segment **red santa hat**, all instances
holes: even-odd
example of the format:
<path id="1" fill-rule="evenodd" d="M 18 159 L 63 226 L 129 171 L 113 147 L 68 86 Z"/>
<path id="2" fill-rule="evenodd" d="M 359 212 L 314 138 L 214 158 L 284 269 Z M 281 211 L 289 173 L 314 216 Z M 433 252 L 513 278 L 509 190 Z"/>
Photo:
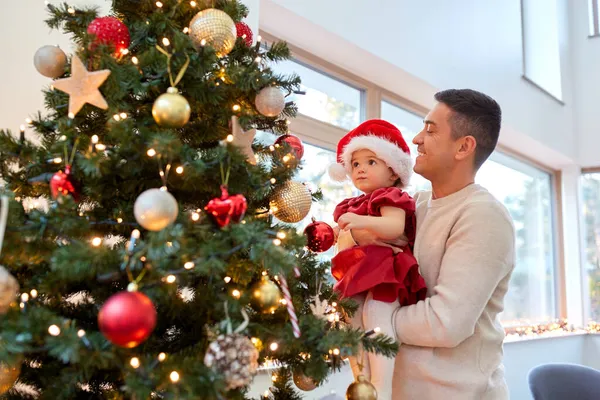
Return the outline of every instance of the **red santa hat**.
<path id="1" fill-rule="evenodd" d="M 329 167 L 329 174 L 332 179 L 338 181 L 345 181 L 351 174 L 352 169 L 351 162 L 353 152 L 363 149 L 371 150 L 379 158 L 385 162 L 401 180 L 403 188 L 408 186 L 412 172 L 412 167 L 413 163 L 410 154 L 410 150 L 405 141 L 399 129 L 387 121 L 377 119 L 373 119 L 364 122 L 354 129 L 346 134 L 339 142 L 337 146 L 337 163 L 333 164 Z"/>

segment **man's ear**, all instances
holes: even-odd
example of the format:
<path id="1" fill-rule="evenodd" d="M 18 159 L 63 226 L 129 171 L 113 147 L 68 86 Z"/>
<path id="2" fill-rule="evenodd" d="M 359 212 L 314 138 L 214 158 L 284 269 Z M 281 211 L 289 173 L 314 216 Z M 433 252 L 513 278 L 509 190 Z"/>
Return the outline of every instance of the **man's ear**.
<path id="1" fill-rule="evenodd" d="M 458 140 L 458 148 L 455 157 L 458 160 L 463 160 L 473 155 L 477 146 L 476 139 L 472 136 L 468 135 L 463 137 Z"/>

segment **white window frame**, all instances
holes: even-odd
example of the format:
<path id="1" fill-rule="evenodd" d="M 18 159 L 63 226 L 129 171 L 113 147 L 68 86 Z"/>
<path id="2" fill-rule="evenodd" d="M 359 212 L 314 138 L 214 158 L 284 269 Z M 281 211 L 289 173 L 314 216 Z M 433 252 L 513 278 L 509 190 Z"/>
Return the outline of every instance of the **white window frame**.
<path id="1" fill-rule="evenodd" d="M 600 25 L 599 0 L 588 0 L 589 29 L 589 38 L 600 37 Z"/>
<path id="2" fill-rule="evenodd" d="M 583 267 L 586 261 L 586 251 L 585 246 L 586 244 L 584 216 L 583 212 L 580 212 L 579 218 L 580 228 L 580 253 L 582 268 L 581 266 L 580 277 L 582 290 L 583 304 L 583 315 L 584 321 L 590 321 L 591 315 L 590 293 L 587 280 L 588 279 L 587 274 Z M 579 186 L 579 197 L 580 207 L 584 206 L 581 185 L 581 177 L 588 174 L 600 174 L 600 167 L 590 167 L 588 168 L 582 168 Z M 600 321 L 592 321 L 598 323 Z"/>
<path id="3" fill-rule="evenodd" d="M 554 93 L 541 82 L 538 82 L 537 78 L 528 74 L 532 73 L 528 64 L 534 64 L 536 63 L 528 63 L 528 49 L 531 51 L 540 47 L 538 42 L 538 46 L 534 43 L 528 43 L 528 36 L 527 32 L 537 32 L 539 36 L 538 30 L 532 31 L 528 31 L 529 27 L 528 21 L 526 21 L 526 7 L 525 2 L 534 0 L 520 0 L 521 14 L 521 27 L 522 49 L 522 79 L 524 80 L 560 104 L 564 106 L 563 96 L 564 98 L 563 77 L 562 78 L 563 71 L 562 58 L 560 52 L 560 47 L 557 39 L 555 50 L 558 52 L 558 65 L 559 93 Z M 546 18 L 543 16 L 538 13 L 531 13 L 538 18 Z M 544 42 L 547 43 L 551 38 L 544 36 Z M 538 68 L 533 71 L 539 73 L 539 62 Z M 537 27 L 537 24 L 530 24 Z M 554 11 L 558 14 L 558 9 Z M 550 0 L 555 2 L 558 0 Z"/>

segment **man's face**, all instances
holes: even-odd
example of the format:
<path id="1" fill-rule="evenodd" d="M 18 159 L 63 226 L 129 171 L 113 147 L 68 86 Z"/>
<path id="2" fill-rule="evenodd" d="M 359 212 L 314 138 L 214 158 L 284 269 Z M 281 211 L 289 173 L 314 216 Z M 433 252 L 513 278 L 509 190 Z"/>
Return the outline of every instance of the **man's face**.
<path id="1" fill-rule="evenodd" d="M 452 137 L 451 132 L 451 128 L 449 120 L 452 113 L 451 109 L 443 103 L 437 103 L 424 119 L 424 127 L 413 140 L 413 143 L 418 146 L 418 154 L 413 170 L 417 173 L 431 181 L 450 172 L 454 167 L 456 162 L 455 155 L 459 145 Z"/>

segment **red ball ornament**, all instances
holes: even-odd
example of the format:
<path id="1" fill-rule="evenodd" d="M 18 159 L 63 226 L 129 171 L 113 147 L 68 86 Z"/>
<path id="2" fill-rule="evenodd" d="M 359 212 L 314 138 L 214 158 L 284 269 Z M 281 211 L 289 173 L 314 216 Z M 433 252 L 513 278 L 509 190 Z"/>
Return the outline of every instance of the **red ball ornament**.
<path id="1" fill-rule="evenodd" d="M 325 222 L 317 221 L 313 218 L 311 223 L 305 228 L 304 233 L 307 237 L 308 241 L 307 246 L 312 252 L 324 252 L 331 248 L 335 241 L 335 236 L 333 228 Z"/>
<path id="2" fill-rule="evenodd" d="M 102 307 L 98 315 L 98 322 L 100 330 L 107 339 L 114 344 L 121 347 L 130 348 L 136 347 L 147 339 L 152 332 L 156 324 L 157 313 L 151 300 L 145 295 L 139 292 L 120 292 L 110 297 Z"/>
<path id="3" fill-rule="evenodd" d="M 89 25 L 87 30 L 88 34 L 92 34 L 96 36 L 94 41 L 92 44 L 92 50 L 99 45 L 111 45 L 115 47 L 115 52 L 117 55 L 129 47 L 130 41 L 130 36 L 129 31 L 126 25 L 118 19 L 114 17 L 100 17 L 93 20 Z"/>
<path id="4" fill-rule="evenodd" d="M 290 134 L 286 134 L 281 136 L 276 139 L 275 144 L 282 146 L 284 143 L 291 147 L 294 151 L 296 159 L 298 160 L 302 159 L 304 153 L 304 149 L 302 141 L 296 136 Z"/>
<path id="5" fill-rule="evenodd" d="M 241 37 L 245 42 L 248 47 L 252 46 L 253 40 L 253 34 L 250 28 L 246 23 L 242 22 L 238 22 L 235 24 L 237 33 L 237 37 Z"/>
<path id="6" fill-rule="evenodd" d="M 50 181 L 50 187 L 52 196 L 55 200 L 59 195 L 66 195 L 70 194 L 76 202 L 79 200 L 79 195 L 78 186 L 71 174 L 71 166 L 66 164 L 64 172 L 59 171 L 53 175 Z"/>
<path id="7" fill-rule="evenodd" d="M 240 222 L 244 216 L 247 208 L 247 203 L 245 197 L 240 194 L 230 196 L 226 186 L 222 184 L 221 189 L 221 197 L 210 200 L 205 209 L 208 214 L 212 216 L 214 220 L 221 228 L 228 225 L 232 219 L 235 222 Z"/>

